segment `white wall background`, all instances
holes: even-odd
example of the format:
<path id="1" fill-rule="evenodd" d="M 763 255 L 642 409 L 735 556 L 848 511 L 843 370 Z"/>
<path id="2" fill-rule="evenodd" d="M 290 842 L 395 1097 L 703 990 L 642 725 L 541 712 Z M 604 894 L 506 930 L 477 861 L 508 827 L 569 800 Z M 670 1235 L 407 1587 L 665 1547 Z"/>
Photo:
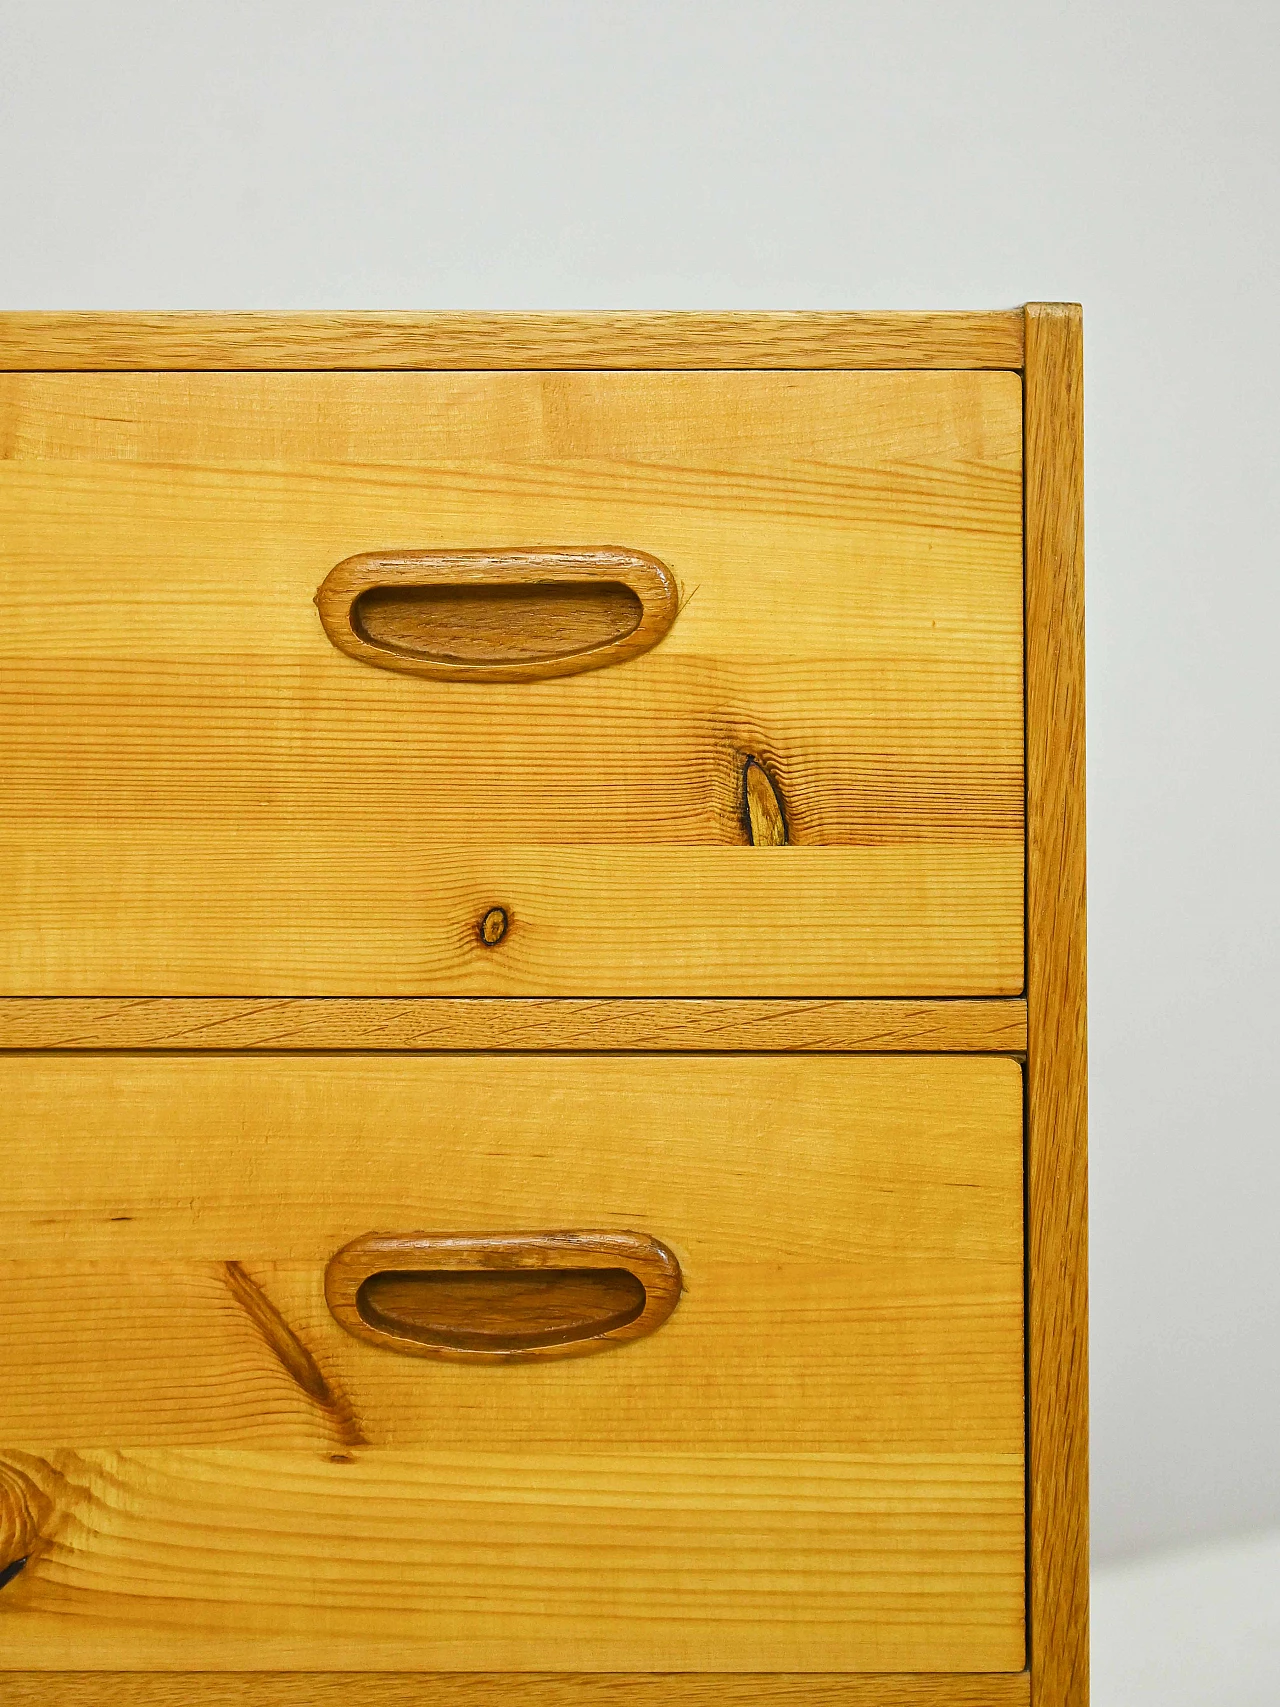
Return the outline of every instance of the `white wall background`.
<path id="1" fill-rule="evenodd" d="M 524 0 L 95 4 L 0 2 L 0 308 L 464 307 L 992 307 L 1040 297 L 1084 300 L 1087 332 L 1092 1037 L 1095 1539 L 1102 1555 L 1280 1523 L 1280 1179 L 1278 641 L 1280 614 L 1277 327 L 1280 8 L 1271 3 L 821 3 L 817 0 Z"/>

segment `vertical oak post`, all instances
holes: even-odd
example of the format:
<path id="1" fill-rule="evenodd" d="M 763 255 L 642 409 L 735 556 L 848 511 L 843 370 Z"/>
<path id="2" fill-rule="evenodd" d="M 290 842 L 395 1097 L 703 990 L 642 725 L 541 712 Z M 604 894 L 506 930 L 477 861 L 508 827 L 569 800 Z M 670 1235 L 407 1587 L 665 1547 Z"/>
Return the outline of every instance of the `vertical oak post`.
<path id="1" fill-rule="evenodd" d="M 1084 722 L 1082 326 L 1080 308 L 1071 304 L 1031 304 L 1025 310 L 1025 527 L 1026 531 L 1028 1056 L 1027 1061 L 1027 1198 L 1029 1410 L 1029 1628 L 1033 1707 L 1086 1707 L 1088 1691 L 1087 1244 Z"/>

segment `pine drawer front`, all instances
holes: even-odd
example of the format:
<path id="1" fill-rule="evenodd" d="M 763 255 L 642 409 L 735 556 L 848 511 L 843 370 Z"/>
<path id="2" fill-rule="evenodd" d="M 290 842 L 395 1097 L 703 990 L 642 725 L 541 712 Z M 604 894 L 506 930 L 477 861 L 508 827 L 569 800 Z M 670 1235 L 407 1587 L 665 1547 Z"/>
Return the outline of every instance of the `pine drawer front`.
<path id="1" fill-rule="evenodd" d="M 0 1337 L 0 1529 L 8 1554 L 29 1561 L 0 1592 L 0 1664 L 18 1670 L 1016 1672 L 1024 1662 L 1021 1070 L 1010 1060 L 932 1056 L 7 1056 L 0 1059 L 4 1144 Z M 574 1229 L 639 1233 L 668 1246 L 684 1277 L 678 1304 L 649 1334 L 587 1354 L 502 1363 L 411 1355 L 348 1334 L 325 1302 L 325 1266 L 353 1238 L 428 1230 L 458 1234 Z"/>
<path id="2" fill-rule="evenodd" d="M 0 991 L 20 995 L 946 996 L 1015 994 L 1023 979 L 1022 392 L 1014 372 L 7 373 L 0 376 L 0 514 L 6 618 L 0 637 L 5 915 Z M 356 557 L 324 620 L 313 601 L 336 566 Z M 515 680 L 475 664 L 515 659 Z"/>

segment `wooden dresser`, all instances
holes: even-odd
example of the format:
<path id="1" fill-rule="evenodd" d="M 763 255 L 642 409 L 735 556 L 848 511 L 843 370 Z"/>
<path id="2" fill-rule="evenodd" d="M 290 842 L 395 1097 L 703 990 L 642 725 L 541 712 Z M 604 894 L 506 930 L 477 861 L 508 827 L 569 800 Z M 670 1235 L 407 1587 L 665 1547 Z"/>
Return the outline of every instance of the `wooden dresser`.
<path id="1" fill-rule="evenodd" d="M 1073 305 L 977 314 L 0 315 L 4 951 L 0 968 L 0 1694 L 20 1707 L 1083 1707 L 1087 1697 L 1084 930 L 1080 319 Z"/>

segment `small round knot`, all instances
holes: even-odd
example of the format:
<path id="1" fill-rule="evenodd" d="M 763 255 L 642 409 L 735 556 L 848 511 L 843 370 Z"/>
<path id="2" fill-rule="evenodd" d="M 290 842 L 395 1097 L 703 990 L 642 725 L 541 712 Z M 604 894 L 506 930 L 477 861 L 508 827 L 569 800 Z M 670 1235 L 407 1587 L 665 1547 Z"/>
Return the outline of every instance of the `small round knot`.
<path id="1" fill-rule="evenodd" d="M 500 907 L 495 907 L 486 912 L 479 924 L 479 935 L 481 943 L 489 947 L 496 946 L 505 936 L 509 923 L 507 911 Z"/>

